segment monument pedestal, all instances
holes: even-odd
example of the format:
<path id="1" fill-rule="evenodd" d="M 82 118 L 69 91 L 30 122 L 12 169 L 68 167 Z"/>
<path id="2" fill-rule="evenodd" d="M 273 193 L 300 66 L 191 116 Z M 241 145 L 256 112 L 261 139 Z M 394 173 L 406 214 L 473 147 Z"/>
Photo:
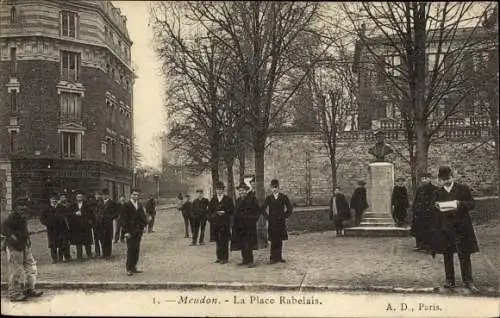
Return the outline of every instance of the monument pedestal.
<path id="1" fill-rule="evenodd" d="M 367 196 L 369 207 L 364 213 L 360 225 L 346 229 L 345 236 L 406 236 L 410 234 L 409 228 L 395 226 L 392 216 L 391 209 L 392 211 L 391 199 L 394 183 L 394 164 L 385 162 L 379 162 L 369 164 L 369 177 L 367 185 Z"/>

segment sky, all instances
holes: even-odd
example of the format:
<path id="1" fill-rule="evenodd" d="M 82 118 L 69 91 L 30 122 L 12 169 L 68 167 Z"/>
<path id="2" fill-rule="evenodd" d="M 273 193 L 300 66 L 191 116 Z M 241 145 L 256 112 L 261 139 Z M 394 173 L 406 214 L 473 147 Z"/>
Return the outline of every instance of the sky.
<path id="1" fill-rule="evenodd" d="M 148 2 L 144 1 L 112 1 L 114 5 L 120 9 L 123 15 L 127 16 L 127 26 L 130 37 L 133 43 L 131 50 L 132 63 L 136 69 L 136 78 L 133 92 L 134 122 L 134 130 L 136 137 L 136 146 L 142 155 L 142 161 L 144 166 L 160 167 L 161 159 L 161 145 L 154 139 L 160 135 L 163 129 L 165 121 L 163 109 L 164 81 L 161 75 L 160 70 L 161 65 L 153 49 L 153 33 L 152 28 L 148 26 Z"/>

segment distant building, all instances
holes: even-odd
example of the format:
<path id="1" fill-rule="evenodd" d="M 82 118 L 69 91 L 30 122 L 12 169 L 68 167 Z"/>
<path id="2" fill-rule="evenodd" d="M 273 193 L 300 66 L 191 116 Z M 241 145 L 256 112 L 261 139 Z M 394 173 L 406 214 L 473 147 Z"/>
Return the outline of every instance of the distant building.
<path id="1" fill-rule="evenodd" d="M 391 77 L 397 78 L 400 74 L 397 68 L 402 65 L 401 56 L 395 52 L 383 51 L 388 49 L 383 47 L 383 41 L 379 38 L 367 38 L 365 43 L 369 43 L 372 50 L 376 52 L 377 56 L 372 55 L 360 39 L 357 44 L 354 56 L 356 61 L 355 66 L 358 76 L 358 130 L 379 129 L 381 121 L 392 120 L 400 125 L 401 115 L 399 109 L 397 93 L 387 75 L 392 73 Z M 463 73 L 476 71 L 483 67 L 496 51 L 483 40 L 488 35 L 483 27 L 478 27 L 471 36 L 473 41 L 479 44 L 474 46 L 474 51 L 471 47 L 465 54 L 459 72 Z M 471 94 L 459 102 L 458 112 L 454 118 L 466 123 L 474 122 L 475 117 L 480 113 L 481 102 L 477 95 Z M 429 40 L 426 57 L 429 79 L 432 74 L 437 55 L 437 40 L 438 36 L 434 36 L 434 43 Z M 459 97 L 450 93 L 439 102 L 435 116 L 442 116 L 451 105 L 455 105 Z M 471 28 L 458 29 L 454 40 L 457 44 L 468 39 L 471 33 Z M 444 60 L 443 67 L 448 67 L 445 54 L 440 54 L 439 58 Z M 445 43 L 443 51 L 450 45 L 455 43 Z M 376 57 L 384 57 L 379 59 Z"/>
<path id="2" fill-rule="evenodd" d="M 0 158 L 0 194 L 5 206 L 10 209 L 13 197 L 28 195 L 35 201 L 44 201 L 51 192 L 65 190 L 70 191 L 78 189 L 88 191 L 108 187 L 114 197 L 129 191 L 132 181 L 133 141 L 133 109 L 132 100 L 135 75 L 131 65 L 131 42 L 126 25 L 126 17 L 108 1 L 6 0 L 0 7 Z"/>

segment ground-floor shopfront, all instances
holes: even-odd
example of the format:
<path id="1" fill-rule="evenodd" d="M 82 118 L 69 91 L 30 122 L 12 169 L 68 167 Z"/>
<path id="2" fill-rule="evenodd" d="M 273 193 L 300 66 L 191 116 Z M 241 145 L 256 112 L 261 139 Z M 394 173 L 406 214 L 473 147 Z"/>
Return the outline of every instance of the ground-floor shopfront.
<path id="1" fill-rule="evenodd" d="M 47 203 L 48 198 L 52 193 L 66 191 L 70 194 L 70 199 L 75 190 L 79 190 L 91 196 L 95 190 L 108 188 L 113 199 L 118 199 L 120 195 L 129 193 L 132 185 L 132 170 L 99 161 L 81 161 L 57 159 L 43 159 L 11 158 L 0 160 L 0 206 L 2 214 L 6 211 L 10 211 L 16 198 L 28 196 L 35 205 L 42 205 Z"/>

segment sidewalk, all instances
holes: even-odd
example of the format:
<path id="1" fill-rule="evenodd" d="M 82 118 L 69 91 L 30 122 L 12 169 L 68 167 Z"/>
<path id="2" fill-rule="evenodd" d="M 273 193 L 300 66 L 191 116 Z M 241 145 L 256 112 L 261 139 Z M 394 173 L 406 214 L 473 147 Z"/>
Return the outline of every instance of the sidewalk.
<path id="1" fill-rule="evenodd" d="M 429 292 L 444 282 L 444 271 L 440 254 L 434 260 L 428 255 L 411 251 L 415 240 L 411 237 L 395 238 L 359 238 L 353 237 L 335 238 L 333 232 L 292 234 L 284 245 L 284 257 L 288 263 L 268 265 L 269 249 L 255 251 L 257 267 L 252 269 L 235 265 L 242 260 L 239 252 L 232 252 L 229 264 L 223 265 L 212 263 L 215 259 L 215 243 L 209 243 L 204 246 L 188 246 L 190 239 L 183 238 L 183 219 L 176 209 L 158 211 L 155 233 L 144 235 L 139 266 L 145 272 L 129 277 L 125 275 L 125 243 L 118 243 L 113 246 L 113 259 L 107 262 L 101 259 L 51 265 L 45 233 L 34 234 L 32 238 L 34 255 L 38 262 L 39 281 L 42 286 L 58 288 L 141 288 L 234 288 L 238 289 L 253 288 L 308 290 L 326 289 L 331 290 L 367 290 L 405 292 Z M 498 296 L 500 257 L 498 238 L 500 227 L 498 219 L 495 224 L 475 226 L 480 243 L 481 253 L 472 255 L 475 282 L 484 296 Z M 7 282 L 7 269 L 4 252 L 1 258 L 1 282 Z M 458 259 L 456 261 L 457 283 L 460 283 Z M 207 224 L 206 237 L 209 230 Z"/>

